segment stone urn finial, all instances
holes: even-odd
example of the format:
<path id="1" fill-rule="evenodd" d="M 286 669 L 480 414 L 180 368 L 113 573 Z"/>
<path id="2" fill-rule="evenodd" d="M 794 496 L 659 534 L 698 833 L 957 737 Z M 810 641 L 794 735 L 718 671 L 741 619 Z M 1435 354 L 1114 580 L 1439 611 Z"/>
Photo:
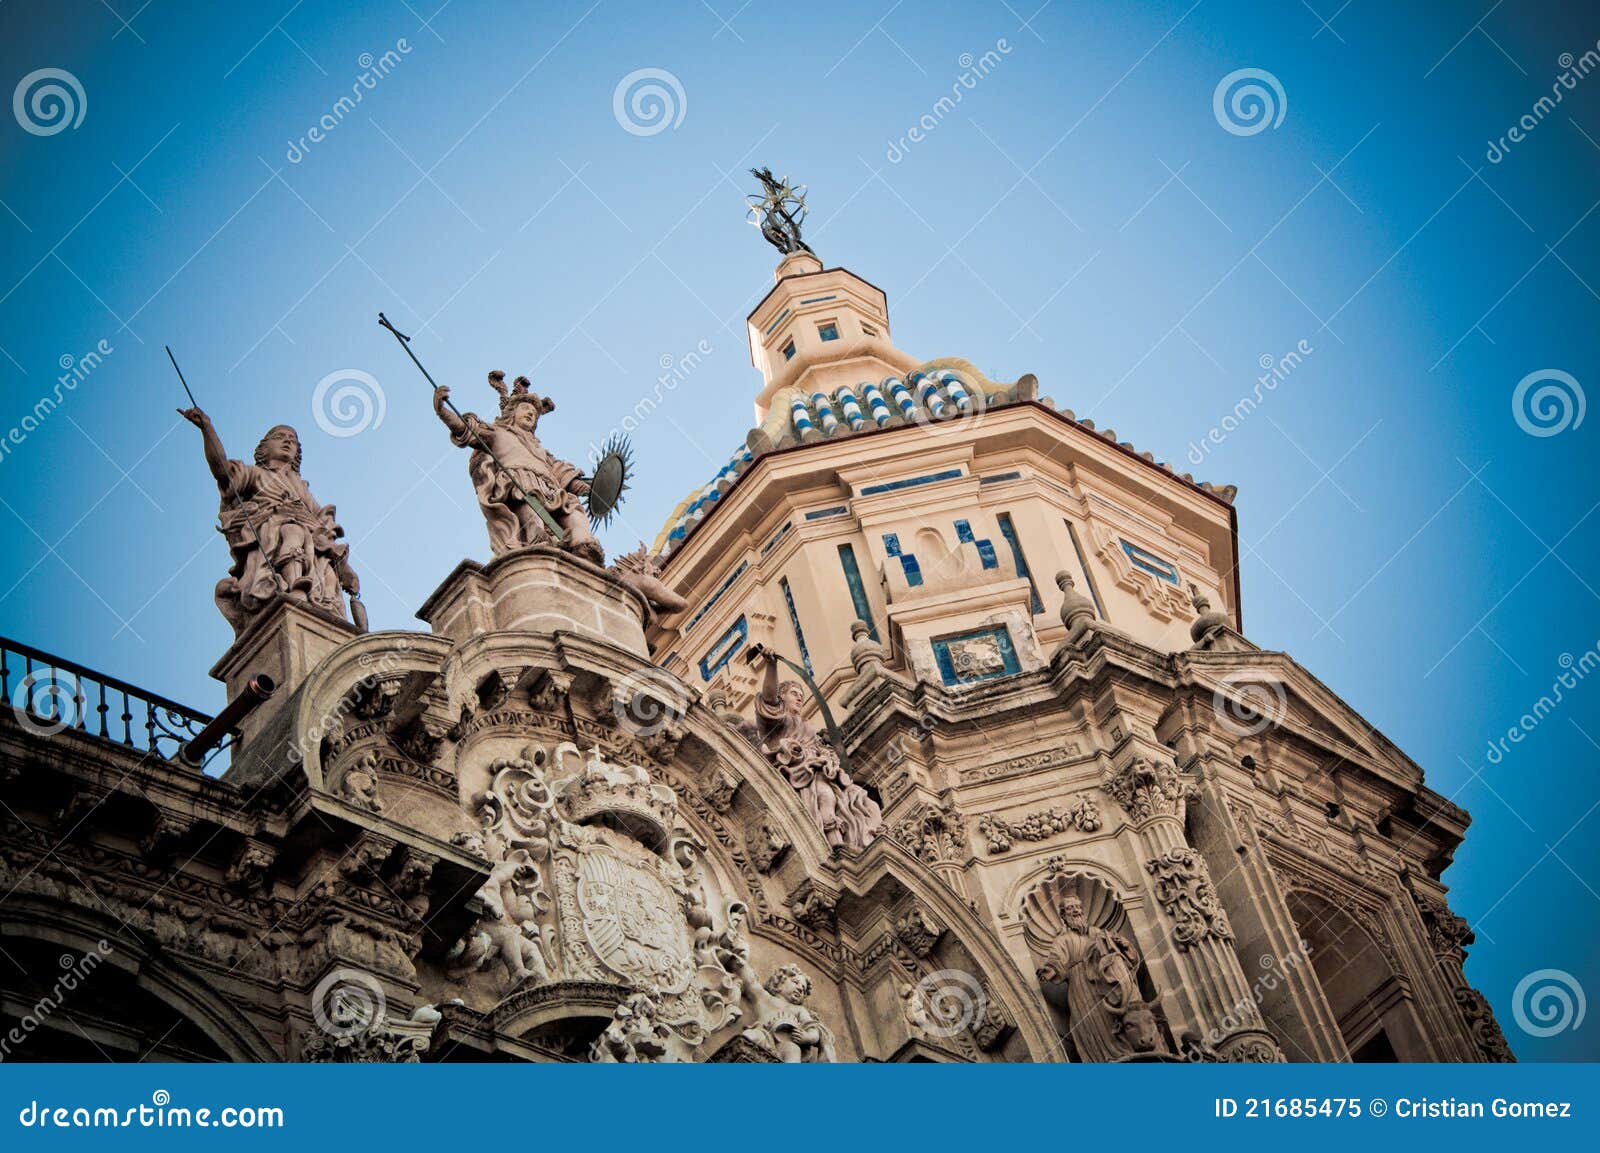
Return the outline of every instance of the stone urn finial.
<path id="1" fill-rule="evenodd" d="M 1055 577 L 1055 584 L 1065 594 L 1060 613 L 1061 619 L 1069 634 L 1077 629 L 1079 622 L 1093 622 L 1096 618 L 1096 610 L 1093 602 L 1075 589 L 1075 583 L 1070 574 L 1063 570 L 1058 572 Z"/>
<path id="2" fill-rule="evenodd" d="M 853 666 L 859 675 L 864 676 L 871 672 L 881 669 L 885 661 L 886 654 L 881 646 L 871 638 L 871 627 L 868 622 L 858 619 L 851 623 L 851 632 L 853 643 L 849 654 Z"/>
<path id="3" fill-rule="evenodd" d="M 1224 613 L 1212 611 L 1212 603 L 1208 595 L 1191 582 L 1189 586 L 1191 602 L 1198 615 L 1190 630 L 1192 640 L 1197 644 L 1216 627 L 1230 626 L 1230 618 Z"/>

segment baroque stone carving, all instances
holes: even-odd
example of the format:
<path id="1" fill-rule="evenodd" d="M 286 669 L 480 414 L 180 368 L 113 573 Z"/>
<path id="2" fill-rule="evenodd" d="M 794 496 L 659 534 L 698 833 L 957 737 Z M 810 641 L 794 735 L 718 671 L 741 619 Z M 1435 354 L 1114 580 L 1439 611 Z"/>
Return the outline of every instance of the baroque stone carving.
<path id="1" fill-rule="evenodd" d="M 991 1051 L 999 1047 L 1007 1035 L 1015 1030 L 1015 1024 L 996 999 L 991 995 L 987 995 L 983 1001 L 982 1011 L 971 1027 L 972 1036 L 979 1048 L 985 1051 Z"/>
<path id="2" fill-rule="evenodd" d="M 639 995 L 624 999 L 590 1057 L 600 1061 L 693 1060 L 708 1036 L 736 1018 L 748 993 L 748 947 L 741 936 L 748 911 L 741 900 L 727 903 L 719 922 L 707 907 L 706 886 L 695 840 L 678 827 L 678 794 L 639 765 L 610 762 L 596 745 L 585 755 L 565 741 L 550 752 L 536 745 L 489 765 L 489 787 L 469 804 L 483 831 L 457 835 L 457 847 L 484 854 L 494 866 L 478 896 L 484 911 L 476 925 L 451 951 L 450 964 L 459 975 L 504 969 L 503 985 L 517 994 L 552 982 L 606 984 L 633 989 Z"/>
<path id="3" fill-rule="evenodd" d="M 671 1030 L 658 1019 L 658 1008 L 654 999 L 649 993 L 635 993 L 618 1005 L 610 1022 L 593 1044 L 589 1057 L 591 1063 L 657 1063 L 679 1060 L 673 1051 Z"/>
<path id="4" fill-rule="evenodd" d="M 1487 1060 L 1493 1062 L 1516 1062 L 1513 1054 L 1487 1000 L 1480 991 L 1470 986 L 1462 985 L 1453 989 L 1453 996 L 1474 1040 Z"/>
<path id="5" fill-rule="evenodd" d="M 750 861 L 758 871 L 764 874 L 772 872 L 780 858 L 792 846 L 780 825 L 767 815 L 762 815 L 745 830 L 744 841 L 745 849 Z"/>
<path id="6" fill-rule="evenodd" d="M 1132 821 L 1140 822 L 1155 816 L 1181 815 L 1183 803 L 1194 795 L 1194 785 L 1183 777 L 1173 765 L 1136 757 L 1120 769 L 1105 776 L 1102 782 L 1102 790 L 1120 805 Z"/>
<path id="7" fill-rule="evenodd" d="M 1101 828 L 1100 809 L 1090 797 L 1081 794 L 1072 798 L 1063 806 L 1053 806 L 1012 820 L 995 814 L 986 814 L 980 819 L 977 831 L 987 839 L 987 849 L 992 855 L 1008 852 L 1016 841 L 1040 842 L 1072 829 L 1091 834 Z"/>
<path id="8" fill-rule="evenodd" d="M 223 876 L 227 884 L 243 891 L 255 893 L 267 889 L 270 884 L 270 870 L 276 858 L 275 850 L 257 841 L 247 840 L 241 844 L 235 852 Z"/>
<path id="9" fill-rule="evenodd" d="M 1025 898 L 1023 911 L 1025 935 L 1030 951 L 1040 960 L 1035 970 L 1048 999 L 1065 1010 L 1072 1042 L 1081 1060 L 1091 1062 L 1115 1061 L 1135 1055 L 1144 1035 L 1143 999 L 1137 977 L 1143 957 L 1126 932 L 1126 915 L 1106 887 L 1084 876 L 1052 873 Z M 1135 1020 L 1124 1026 L 1124 1020 L 1131 1012 Z"/>
<path id="10" fill-rule="evenodd" d="M 344 772 L 340 784 L 340 796 L 348 803 L 374 813 L 381 812 L 385 806 L 379 796 L 378 766 L 379 760 L 375 752 L 369 752 Z"/>
<path id="11" fill-rule="evenodd" d="M 1473 943 L 1475 939 L 1472 929 L 1466 920 L 1453 912 L 1445 902 L 1419 895 L 1416 899 L 1418 909 L 1428 933 L 1430 947 L 1438 958 L 1454 960 L 1458 964 L 1465 960 L 1465 946 Z"/>
<path id="12" fill-rule="evenodd" d="M 879 804 L 843 770 L 837 753 L 803 717 L 805 691 L 796 681 L 778 683 L 776 658 L 767 653 L 766 669 L 756 707 L 761 751 L 799 794 L 833 850 L 861 851 L 881 832 L 882 819 Z"/>
<path id="13" fill-rule="evenodd" d="M 828 1063 L 836 1060 L 833 1033 L 805 1003 L 812 990 L 811 981 L 797 965 L 786 964 L 775 970 L 763 985 L 755 982 L 747 966 L 744 987 L 745 1000 L 751 1009 L 752 1024 L 741 1034 L 745 1039 L 773 1053 L 784 1063 Z"/>
<path id="14" fill-rule="evenodd" d="M 635 551 L 617 556 L 613 562 L 613 571 L 619 580 L 639 594 L 645 601 L 652 614 L 657 612 L 670 614 L 685 611 L 689 606 L 688 602 L 660 579 L 661 567 L 657 559 L 649 555 L 646 545 L 641 540 Z"/>
<path id="15" fill-rule="evenodd" d="M 952 802 L 946 801 L 939 806 L 919 805 L 892 826 L 891 835 L 919 859 L 930 864 L 945 862 L 960 861 L 966 854 L 969 842 L 964 822 Z"/>
<path id="16" fill-rule="evenodd" d="M 359 598 L 359 580 L 350 565 L 342 527 L 337 523 L 335 506 L 319 504 L 300 473 L 302 449 L 295 429 L 281 424 L 269 430 L 257 446 L 252 464 L 228 458 L 210 417 L 196 406 L 179 412 L 200 430 L 205 460 L 217 484 L 220 498 L 218 529 L 226 539 L 233 561 L 227 576 L 218 583 L 213 596 L 218 608 L 238 635 L 280 595 L 346 620 L 352 614 L 357 628 L 366 631 L 366 614 Z M 345 612 L 344 592 L 350 595 L 350 615 Z"/>
<path id="17" fill-rule="evenodd" d="M 502 371 L 490 372 L 489 383 L 499 396 L 499 413 L 491 423 L 470 412 L 458 416 L 447 404 L 449 387 L 440 385 L 434 392 L 434 410 L 450 433 L 452 444 L 473 449 L 468 468 L 486 523 L 493 553 L 498 556 L 529 546 L 555 544 L 595 564 L 604 563 L 603 549 L 591 533 L 581 496 L 588 492 L 588 481 L 577 467 L 550 454 L 535 435 L 540 416 L 555 410 L 554 402 L 531 391 L 531 382 L 519 376 L 508 391 Z M 558 541 L 546 523 L 547 517 L 560 527 L 565 539 Z"/>
<path id="18" fill-rule="evenodd" d="M 302 1044 L 300 1060 L 310 1063 L 417 1063 L 430 1046 L 433 1029 L 443 1016 L 431 1005 L 418 1006 L 407 1021 L 390 1021 L 383 1017 L 364 1028 L 349 1028 L 337 1020 L 330 1022 L 331 1031 L 320 1030 L 309 1034 Z"/>
<path id="19" fill-rule="evenodd" d="M 835 929 L 835 910 L 837 894 L 808 877 L 798 885 L 789 899 L 788 906 L 799 923 L 817 932 L 827 933 Z"/>
<path id="20" fill-rule="evenodd" d="M 1188 950 L 1209 938 L 1229 943 L 1234 938 L 1231 926 L 1217 896 L 1204 860 L 1191 848 L 1176 848 L 1165 851 L 1146 863 L 1146 869 L 1155 879 L 1156 897 L 1174 924 L 1172 936 L 1177 949 Z"/>
<path id="21" fill-rule="evenodd" d="M 719 813 L 726 813 L 731 809 L 734 797 L 741 782 L 721 767 L 713 768 L 708 780 L 701 791 L 707 802 Z"/>
<path id="22" fill-rule="evenodd" d="M 1214 1052 L 1214 1060 L 1230 1063 L 1280 1063 L 1285 1060 L 1281 1049 L 1271 1037 L 1263 1031 L 1251 1029 L 1235 1033 L 1217 1043 Z"/>
<path id="23" fill-rule="evenodd" d="M 946 930 L 937 922 L 928 911 L 917 904 L 894 922 L 895 936 L 915 957 L 927 957 Z"/>

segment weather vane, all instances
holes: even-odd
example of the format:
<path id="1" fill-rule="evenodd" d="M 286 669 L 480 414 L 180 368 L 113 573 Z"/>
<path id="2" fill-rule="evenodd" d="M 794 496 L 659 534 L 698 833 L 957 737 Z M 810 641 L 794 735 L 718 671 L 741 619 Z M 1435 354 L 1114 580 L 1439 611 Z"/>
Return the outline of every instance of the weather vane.
<path id="1" fill-rule="evenodd" d="M 801 238 L 801 226 L 808 214 L 805 204 L 806 186 L 791 184 L 788 177 L 775 178 L 769 167 L 749 170 L 763 184 L 763 193 L 749 195 L 749 221 L 760 230 L 763 236 L 785 255 L 813 251 Z"/>

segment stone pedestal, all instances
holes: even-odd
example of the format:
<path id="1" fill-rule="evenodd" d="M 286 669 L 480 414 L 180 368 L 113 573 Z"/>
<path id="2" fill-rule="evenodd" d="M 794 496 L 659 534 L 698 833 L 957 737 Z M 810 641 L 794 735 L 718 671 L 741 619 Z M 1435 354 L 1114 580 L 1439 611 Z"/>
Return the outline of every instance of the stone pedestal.
<path id="1" fill-rule="evenodd" d="M 550 546 L 537 546 L 502 555 L 486 565 L 464 560 L 426 601 L 417 614 L 436 634 L 458 642 L 486 632 L 517 631 L 544 633 L 567 632 L 588 636 L 650 661 L 643 628 L 646 610 L 643 600 L 604 569 Z"/>
<path id="2" fill-rule="evenodd" d="M 277 685 L 273 697 L 247 715 L 239 725 L 241 748 L 276 719 L 309 673 L 331 652 L 361 632 L 353 625 L 288 598 L 280 598 L 245 630 L 210 671 L 211 676 L 225 684 L 228 701 L 238 697 L 252 677 L 264 673 Z"/>

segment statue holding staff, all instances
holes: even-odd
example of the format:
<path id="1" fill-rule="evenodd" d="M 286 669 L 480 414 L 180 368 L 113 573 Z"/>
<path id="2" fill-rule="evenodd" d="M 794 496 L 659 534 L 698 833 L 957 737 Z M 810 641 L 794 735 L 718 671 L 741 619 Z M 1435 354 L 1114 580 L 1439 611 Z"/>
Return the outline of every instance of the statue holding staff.
<path id="1" fill-rule="evenodd" d="M 531 391 L 530 381 L 519 376 L 508 391 L 501 371 L 489 373 L 489 382 L 500 396 L 499 415 L 490 423 L 471 412 L 459 413 L 449 402 L 449 387 L 437 384 L 434 391 L 434 409 L 456 445 L 474 449 L 468 468 L 487 524 L 492 551 L 496 556 L 533 545 L 554 544 L 598 565 L 604 562 L 604 551 L 589 528 L 589 514 L 580 498 L 589 492 L 589 480 L 577 467 L 550 454 L 535 435 L 540 416 L 554 410 L 554 402 Z"/>
<path id="2" fill-rule="evenodd" d="M 229 459 L 210 417 L 196 405 L 178 413 L 200 430 L 205 460 L 219 488 L 218 530 L 226 538 L 234 562 L 215 590 L 215 603 L 238 635 L 280 595 L 343 619 L 352 619 L 365 632 L 367 616 L 359 598 L 359 581 L 351 566 L 334 505 L 320 505 L 300 473 L 302 450 L 296 431 L 288 425 L 273 426 L 257 445 L 252 463 Z M 350 595 L 349 615 L 342 595 Z"/>

